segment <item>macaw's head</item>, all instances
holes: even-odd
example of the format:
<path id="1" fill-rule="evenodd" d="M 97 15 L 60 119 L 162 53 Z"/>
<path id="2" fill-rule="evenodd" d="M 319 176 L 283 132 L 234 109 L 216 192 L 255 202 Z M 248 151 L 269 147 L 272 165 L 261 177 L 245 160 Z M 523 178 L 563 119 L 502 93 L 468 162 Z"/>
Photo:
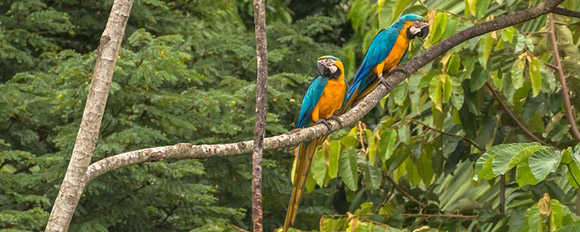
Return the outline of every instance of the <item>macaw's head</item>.
<path id="1" fill-rule="evenodd" d="M 330 55 L 326 55 L 326 56 L 319 57 L 317 62 L 318 64 L 318 69 L 320 73 L 323 77 L 335 80 L 340 78 L 340 77 L 344 75 L 344 67 L 341 60 L 336 57 Z"/>
<path id="2" fill-rule="evenodd" d="M 412 14 L 403 15 L 399 20 L 398 22 L 406 26 L 403 28 L 407 28 L 406 33 L 408 39 L 413 39 L 417 37 L 425 38 L 428 35 L 429 31 L 429 25 L 428 21 L 424 18 L 420 16 Z"/>

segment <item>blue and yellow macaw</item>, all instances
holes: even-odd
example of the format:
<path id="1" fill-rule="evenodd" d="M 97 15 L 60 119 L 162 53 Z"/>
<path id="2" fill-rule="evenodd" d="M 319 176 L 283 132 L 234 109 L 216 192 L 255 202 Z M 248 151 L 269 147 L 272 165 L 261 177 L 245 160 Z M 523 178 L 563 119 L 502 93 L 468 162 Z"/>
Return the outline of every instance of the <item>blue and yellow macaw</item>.
<path id="1" fill-rule="evenodd" d="M 407 52 L 410 41 L 417 37 L 425 38 L 428 34 L 429 30 L 429 25 L 426 19 L 420 16 L 412 14 L 406 14 L 388 28 L 380 30 L 374 38 L 366 54 L 362 64 L 356 74 L 353 82 L 349 89 L 345 100 L 345 104 L 342 109 L 342 113 L 346 112 L 350 107 L 356 105 L 367 95 L 373 90 L 382 79 L 382 73 L 393 71 L 404 58 Z"/>
<path id="2" fill-rule="evenodd" d="M 297 128 L 304 128 L 309 127 L 315 124 L 321 123 L 331 129 L 330 123 L 325 120 L 334 118 L 335 113 L 340 110 L 346 93 L 347 85 L 343 64 L 341 60 L 333 56 L 323 56 L 318 59 L 318 68 L 320 75 L 310 85 L 304 97 L 296 127 Z M 296 159 L 296 163 L 293 181 L 293 189 L 283 229 L 284 232 L 288 230 L 289 225 L 294 223 L 298 208 L 305 185 L 313 156 L 319 143 L 323 142 L 328 136 L 301 143 L 298 148 Z"/>

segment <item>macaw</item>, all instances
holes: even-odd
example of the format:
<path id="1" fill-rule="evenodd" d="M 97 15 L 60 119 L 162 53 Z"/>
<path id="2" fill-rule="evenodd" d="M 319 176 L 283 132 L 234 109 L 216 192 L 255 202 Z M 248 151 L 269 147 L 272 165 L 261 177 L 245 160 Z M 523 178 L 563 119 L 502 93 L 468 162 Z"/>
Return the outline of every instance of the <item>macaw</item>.
<path id="1" fill-rule="evenodd" d="M 404 58 L 407 53 L 408 47 L 411 40 L 417 37 L 425 38 L 429 32 L 429 25 L 426 19 L 420 16 L 412 14 L 406 14 L 388 28 L 380 30 L 374 38 L 369 48 L 361 65 L 356 74 L 352 84 L 348 90 L 344 105 L 340 113 L 346 112 L 348 108 L 357 104 L 376 87 L 379 81 L 384 81 L 382 74 L 385 71 L 389 72 L 393 71 Z"/>
<path id="2" fill-rule="evenodd" d="M 341 108 L 346 93 L 347 85 L 344 68 L 342 61 L 334 56 L 323 56 L 317 59 L 319 75 L 310 85 L 304 97 L 296 127 L 297 128 L 304 128 L 321 123 L 327 126 L 330 131 L 331 126 L 327 119 L 336 119 L 335 115 Z M 288 230 L 289 225 L 294 223 L 301 197 L 307 178 L 313 156 L 319 143 L 323 142 L 328 136 L 324 136 L 320 138 L 301 143 L 298 147 L 293 183 L 293 188 L 289 205 L 283 229 L 284 232 Z"/>

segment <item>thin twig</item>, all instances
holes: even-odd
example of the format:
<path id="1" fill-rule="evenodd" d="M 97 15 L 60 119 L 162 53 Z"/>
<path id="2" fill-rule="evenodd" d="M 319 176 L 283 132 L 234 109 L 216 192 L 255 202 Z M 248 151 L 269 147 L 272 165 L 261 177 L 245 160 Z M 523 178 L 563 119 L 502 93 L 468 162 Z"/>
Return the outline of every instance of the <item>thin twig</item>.
<path id="1" fill-rule="evenodd" d="M 556 14 L 572 17 L 580 18 L 580 12 L 567 9 L 559 7 L 555 7 L 550 11 Z"/>
<path id="2" fill-rule="evenodd" d="M 426 206 L 424 203 L 416 199 L 408 193 L 401 188 L 388 174 L 387 172 L 383 170 L 383 173 L 384 175 L 387 179 L 393 186 L 393 187 L 407 198 L 412 201 L 418 204 L 421 208 L 425 208 Z"/>
<path id="3" fill-rule="evenodd" d="M 580 142 L 580 132 L 578 130 L 572 110 L 566 81 L 562 66 L 557 43 L 555 32 L 555 22 L 553 18 L 553 14 L 549 12 L 550 39 L 551 39 L 554 56 L 556 64 L 555 64 L 561 84 L 562 91 L 564 103 L 565 103 L 566 115 L 571 126 L 570 130 L 573 136 L 576 140 Z"/>
<path id="4" fill-rule="evenodd" d="M 422 122 L 418 121 L 414 119 L 406 119 L 408 120 L 415 123 L 419 124 L 425 127 L 429 130 L 445 135 L 457 138 L 472 145 L 481 151 L 485 150 L 482 148 L 476 143 L 472 140 L 466 137 L 461 136 L 442 131 L 432 127 Z"/>
<path id="5" fill-rule="evenodd" d="M 549 146 L 553 146 L 548 144 L 534 135 L 531 131 L 530 132 L 524 124 L 512 113 L 508 107 L 501 99 L 499 95 L 495 89 L 487 82 L 486 81 L 486 85 L 493 96 L 499 104 L 510 117 L 520 128 L 529 138 L 542 144 L 542 145 Z"/>

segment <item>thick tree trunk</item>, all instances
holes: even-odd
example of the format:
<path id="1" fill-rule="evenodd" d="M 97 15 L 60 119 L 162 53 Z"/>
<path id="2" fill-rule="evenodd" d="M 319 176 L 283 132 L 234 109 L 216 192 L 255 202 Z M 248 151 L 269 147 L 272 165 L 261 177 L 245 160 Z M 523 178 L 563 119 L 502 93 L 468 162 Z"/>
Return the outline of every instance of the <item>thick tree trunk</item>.
<path id="1" fill-rule="evenodd" d="M 267 69 L 267 45 L 266 30 L 265 7 L 265 0 L 254 0 L 254 18 L 256 43 L 257 65 L 256 105 L 255 127 L 253 157 L 252 190 L 253 188 L 252 202 L 253 208 L 252 212 L 253 232 L 260 232 L 263 230 L 262 215 L 262 193 L 261 189 L 262 181 L 262 156 L 266 122 L 267 104 L 267 78 L 268 74 Z"/>
<path id="2" fill-rule="evenodd" d="M 89 166 L 97 140 L 106 104 L 115 65 L 129 15 L 132 6 L 133 0 L 115 0 L 105 29 L 101 37 L 97 55 L 96 63 L 82 119 L 69 165 L 55 202 L 45 231 L 67 231 L 71 220 L 87 180 L 86 172 Z"/>

